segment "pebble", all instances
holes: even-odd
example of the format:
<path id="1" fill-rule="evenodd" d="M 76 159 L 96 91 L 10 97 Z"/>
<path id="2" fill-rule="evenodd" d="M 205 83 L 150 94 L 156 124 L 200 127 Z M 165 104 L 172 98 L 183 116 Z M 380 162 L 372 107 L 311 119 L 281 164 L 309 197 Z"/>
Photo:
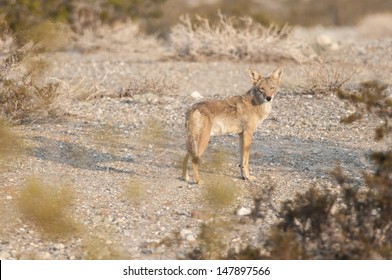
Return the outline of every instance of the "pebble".
<path id="1" fill-rule="evenodd" d="M 204 98 L 202 94 L 201 94 L 197 91 L 193 91 L 191 94 L 191 96 L 192 98 L 197 100 L 200 99 Z"/>
<path id="2" fill-rule="evenodd" d="M 240 208 L 236 210 L 236 215 L 239 216 L 246 216 L 251 214 L 252 210 L 249 208 L 244 207 L 240 207 Z"/>
<path id="3" fill-rule="evenodd" d="M 65 248 L 64 244 L 60 243 L 57 243 L 53 245 L 53 248 L 59 251 L 64 249 Z"/>
<path id="4" fill-rule="evenodd" d="M 195 242 L 196 240 L 196 239 L 192 231 L 187 229 L 182 229 L 180 232 L 180 237 L 184 240 L 188 241 L 189 242 Z"/>

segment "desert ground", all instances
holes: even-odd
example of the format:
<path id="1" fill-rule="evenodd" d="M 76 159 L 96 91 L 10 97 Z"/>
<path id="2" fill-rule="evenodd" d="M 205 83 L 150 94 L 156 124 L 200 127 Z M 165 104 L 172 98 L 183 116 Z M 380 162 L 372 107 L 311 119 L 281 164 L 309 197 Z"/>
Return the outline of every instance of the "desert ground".
<path id="1" fill-rule="evenodd" d="M 312 75 L 323 69 L 308 61 L 305 53 L 302 61 L 288 57 L 245 59 L 210 58 L 188 59 L 174 54 L 167 42 L 145 37 L 124 37 L 120 40 L 86 34 L 66 47 L 47 54 L 52 64 L 45 80 L 59 83 L 61 93 L 55 104 L 56 117 L 12 126 L 12 130 L 24 142 L 25 152 L 21 155 L 3 163 L 0 178 L 1 224 L 0 259 L 183 259 L 200 244 L 200 234 L 206 226 L 217 235 L 224 246 L 224 254 L 231 250 L 237 251 L 249 244 L 259 247 L 264 242 L 269 229 L 278 219 L 276 211 L 283 202 L 313 186 L 336 190 L 340 187 L 330 172 L 339 164 L 355 186 L 363 185 L 363 173 L 373 170 L 370 152 L 389 148 L 390 139 L 374 142 L 374 129 L 380 122 L 370 115 L 352 124 L 342 124 L 340 120 L 354 111 L 353 106 L 341 100 L 330 91 L 310 92 Z M 256 181 L 250 182 L 241 180 L 238 165 L 238 135 L 228 135 L 212 138 L 201 163 L 201 175 L 207 183 L 203 186 L 181 180 L 181 161 L 186 152 L 185 144 L 186 134 L 184 123 L 186 110 L 194 103 L 211 98 L 222 98 L 245 93 L 251 86 L 247 71 L 249 64 L 266 76 L 277 67 L 283 65 L 284 71 L 281 87 L 274 101 L 272 114 L 257 129 L 254 135 L 250 159 L 250 170 Z M 335 59 L 331 67 L 349 78 L 343 87 L 354 88 L 364 81 L 376 79 L 388 84 L 392 84 L 392 37 L 371 35 L 358 26 L 347 28 L 294 28 L 293 42 L 298 38 L 316 49 L 313 54 Z M 73 196 L 66 206 L 67 216 L 72 222 L 64 226 L 64 233 L 50 234 L 20 211 L 21 203 L 32 203 L 20 199 L 25 187 L 33 181 L 47 188 L 63 187 Z M 270 203 L 263 206 L 259 213 L 254 213 L 254 197 L 268 194 Z M 49 201 L 37 201 L 37 207 L 44 207 Z M 218 185 L 215 193 L 208 189 Z M 69 232 L 68 226 L 78 228 Z M 390 85 L 386 93 L 392 94 Z M 228 199 L 220 202 L 220 197 Z"/>

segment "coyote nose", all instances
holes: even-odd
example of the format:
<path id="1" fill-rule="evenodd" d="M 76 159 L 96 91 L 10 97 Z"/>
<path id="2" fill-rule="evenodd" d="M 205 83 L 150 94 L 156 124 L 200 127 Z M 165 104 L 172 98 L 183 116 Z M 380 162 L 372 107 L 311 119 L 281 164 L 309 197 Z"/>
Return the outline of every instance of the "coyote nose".
<path id="1" fill-rule="evenodd" d="M 267 101 L 271 101 L 271 97 L 269 96 L 267 96 L 266 99 Z"/>

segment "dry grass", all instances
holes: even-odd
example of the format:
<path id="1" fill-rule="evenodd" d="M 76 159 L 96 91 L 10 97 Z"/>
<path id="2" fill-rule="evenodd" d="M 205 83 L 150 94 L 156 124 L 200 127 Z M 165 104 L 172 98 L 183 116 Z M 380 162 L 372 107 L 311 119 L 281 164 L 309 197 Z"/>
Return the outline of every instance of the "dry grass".
<path id="1" fill-rule="evenodd" d="M 207 18 L 197 17 L 195 24 L 191 21 L 190 17 L 186 15 L 181 17 L 181 22 L 172 28 L 170 38 L 174 56 L 178 58 L 193 60 L 202 60 L 208 58 L 220 59 L 222 58 L 234 60 L 252 60 L 252 62 L 271 61 L 275 61 L 284 59 L 293 60 L 297 62 L 304 62 L 315 56 L 313 50 L 306 43 L 290 39 L 291 28 L 287 25 L 280 27 L 273 25 L 266 27 L 258 23 L 253 22 L 252 18 L 244 17 L 228 17 L 219 13 L 219 20 L 216 24 L 212 24 Z"/>
<path id="2" fill-rule="evenodd" d="M 76 99 L 80 101 L 88 101 L 95 98 L 102 97 L 107 95 L 107 89 L 102 85 L 106 82 L 109 73 L 105 73 L 102 77 L 92 80 L 88 78 L 82 73 L 76 73 L 71 80 L 67 81 L 56 78 L 51 78 L 54 82 L 58 84 L 58 91 L 63 98 L 67 98 Z"/>
<path id="3" fill-rule="evenodd" d="M 79 227 L 70 213 L 69 209 L 72 204 L 74 195 L 71 187 L 46 185 L 41 180 L 34 178 L 28 180 L 26 184 L 22 190 L 18 199 L 18 207 L 24 217 L 35 224 L 42 232 L 50 237 L 57 238 L 67 237 L 68 236 L 77 233 L 80 228 Z"/>

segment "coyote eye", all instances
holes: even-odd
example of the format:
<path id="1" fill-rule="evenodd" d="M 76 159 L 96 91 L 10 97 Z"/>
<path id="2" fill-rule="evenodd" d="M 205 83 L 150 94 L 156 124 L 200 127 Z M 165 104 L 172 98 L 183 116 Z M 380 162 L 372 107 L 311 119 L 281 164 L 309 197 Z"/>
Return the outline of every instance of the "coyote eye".
<path id="1" fill-rule="evenodd" d="M 275 87 L 271 87 L 270 89 L 271 91 L 275 91 L 277 89 Z"/>

